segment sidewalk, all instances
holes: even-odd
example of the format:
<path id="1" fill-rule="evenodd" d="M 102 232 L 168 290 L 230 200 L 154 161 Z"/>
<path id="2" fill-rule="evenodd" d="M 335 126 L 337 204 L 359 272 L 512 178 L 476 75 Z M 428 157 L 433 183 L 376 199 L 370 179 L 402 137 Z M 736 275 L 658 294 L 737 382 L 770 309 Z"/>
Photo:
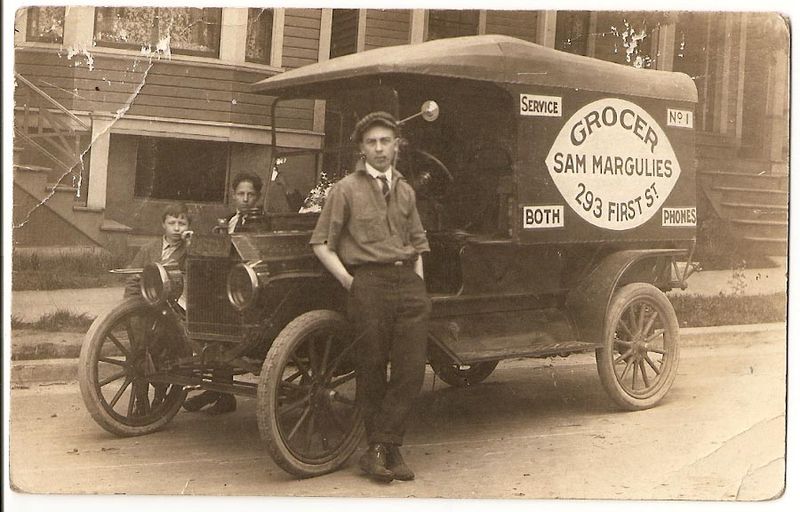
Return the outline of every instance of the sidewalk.
<path id="1" fill-rule="evenodd" d="M 22 331 L 14 334 L 14 343 L 17 347 L 17 356 L 11 363 L 11 383 L 15 386 L 30 386 L 35 384 L 73 381 L 77 379 L 80 347 L 84 336 L 76 333 L 44 333 L 40 331 Z M 682 347 L 703 346 L 713 347 L 722 344 L 750 343 L 760 343 L 773 338 L 777 335 L 785 337 L 786 323 L 777 323 L 711 327 L 685 328 L 680 329 L 680 343 Z M 60 359 L 35 359 L 38 353 L 47 357 L 60 357 Z M 573 355 L 574 360 L 582 361 L 578 355 Z"/>
<path id="2" fill-rule="evenodd" d="M 70 311 L 77 314 L 83 313 L 91 317 L 96 317 L 106 312 L 123 298 L 124 287 L 107 288 L 72 289 L 39 291 L 12 291 L 12 316 L 24 321 L 32 322 L 37 320 L 44 315 L 52 313 L 60 309 Z"/>
<path id="3" fill-rule="evenodd" d="M 59 309 L 69 310 L 77 314 L 83 313 L 91 317 L 96 317 L 111 309 L 123 296 L 124 287 L 100 288 L 44 291 L 20 291 L 12 292 L 12 315 L 24 321 L 34 321 L 46 314 L 54 312 Z M 688 288 L 683 291 L 678 289 L 670 292 L 674 294 L 696 294 L 706 296 L 715 296 L 721 293 L 733 294 L 737 287 L 742 288 L 745 295 L 769 294 L 783 292 L 787 289 L 786 262 L 785 258 L 778 267 L 767 269 L 749 269 L 739 272 L 731 270 L 701 271 L 694 274 L 688 279 Z"/>

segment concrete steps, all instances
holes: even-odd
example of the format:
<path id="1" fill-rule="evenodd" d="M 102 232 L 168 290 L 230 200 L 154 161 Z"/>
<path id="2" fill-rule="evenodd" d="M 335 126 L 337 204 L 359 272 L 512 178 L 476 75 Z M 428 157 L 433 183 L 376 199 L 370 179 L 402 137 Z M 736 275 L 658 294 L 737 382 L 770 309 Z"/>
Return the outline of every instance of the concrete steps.
<path id="1" fill-rule="evenodd" d="M 48 181 L 52 169 L 42 166 L 26 164 L 14 164 L 14 185 L 34 199 L 42 207 L 46 208 L 96 245 L 102 247 L 106 245 L 108 239 L 101 229 L 103 218 L 103 212 L 83 207 L 76 202 L 78 189 L 69 185 L 55 184 Z M 27 229 L 42 232 L 42 236 L 46 236 L 48 228 L 53 230 L 53 226 L 39 225 L 34 222 L 19 229 Z"/>
<path id="2" fill-rule="evenodd" d="M 711 190 L 721 193 L 724 202 L 733 202 L 757 204 L 765 206 L 781 206 L 788 203 L 788 192 L 777 189 L 762 189 L 750 187 L 714 186 Z"/>
<path id="3" fill-rule="evenodd" d="M 768 240 L 781 240 L 788 239 L 788 221 L 766 220 L 757 220 L 733 218 L 730 222 L 732 226 L 741 237 L 753 240 L 757 239 Z"/>
<path id="4" fill-rule="evenodd" d="M 699 172 L 700 175 L 711 179 L 713 186 L 723 186 L 760 189 L 764 188 L 788 192 L 789 180 L 788 175 L 768 174 L 755 174 L 746 172 L 705 170 Z"/>
<path id="5" fill-rule="evenodd" d="M 753 237 L 745 236 L 740 239 L 754 247 L 757 247 L 759 252 L 762 254 L 771 255 L 786 255 L 788 252 L 788 238 Z"/>
<path id="6" fill-rule="evenodd" d="M 761 254 L 770 255 L 785 255 L 788 247 L 788 222 L 789 178 L 788 173 L 779 173 L 768 172 L 773 163 L 767 161 L 730 158 L 725 160 L 717 159 L 698 159 L 698 185 L 710 202 L 719 217 L 729 222 L 733 235 Z"/>
<path id="7" fill-rule="evenodd" d="M 756 203 L 729 201 L 724 201 L 720 203 L 726 218 L 749 220 L 767 220 L 784 221 L 788 219 L 788 215 L 789 209 L 788 204 L 780 205 L 768 205 Z"/>

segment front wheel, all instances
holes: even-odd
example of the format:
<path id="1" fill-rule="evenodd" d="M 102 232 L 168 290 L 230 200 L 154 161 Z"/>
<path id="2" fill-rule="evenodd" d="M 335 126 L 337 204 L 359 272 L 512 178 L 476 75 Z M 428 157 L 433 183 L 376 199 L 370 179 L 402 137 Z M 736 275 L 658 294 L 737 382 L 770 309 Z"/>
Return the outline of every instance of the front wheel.
<path id="1" fill-rule="evenodd" d="M 78 372 L 80 389 L 85 406 L 95 421 L 104 429 L 118 436 L 134 436 L 148 434 L 165 426 L 177 413 L 186 395 L 182 386 L 150 381 L 148 375 L 164 368 L 172 361 L 183 356 L 191 355 L 191 351 L 173 317 L 162 314 L 160 309 L 151 307 L 138 297 L 123 301 L 106 314 L 97 318 L 88 331 L 81 349 Z"/>
<path id="2" fill-rule="evenodd" d="M 302 478 L 316 476 L 334 471 L 344 464 L 356 449 L 364 431 L 363 421 L 355 398 L 355 369 L 353 358 L 356 343 L 344 318 L 337 312 L 326 310 L 315 310 L 303 314 L 289 323 L 275 339 L 265 359 L 257 390 L 257 415 L 260 434 L 276 464 L 289 473 Z"/>
<path id="3" fill-rule="evenodd" d="M 597 350 L 596 358 L 600 379 L 609 396 L 621 407 L 628 410 L 641 410 L 655 406 L 668 392 L 676 376 L 679 355 L 678 340 L 679 327 L 673 307 L 664 293 L 648 283 L 631 283 L 615 292 L 608 310 L 602 348 Z"/>

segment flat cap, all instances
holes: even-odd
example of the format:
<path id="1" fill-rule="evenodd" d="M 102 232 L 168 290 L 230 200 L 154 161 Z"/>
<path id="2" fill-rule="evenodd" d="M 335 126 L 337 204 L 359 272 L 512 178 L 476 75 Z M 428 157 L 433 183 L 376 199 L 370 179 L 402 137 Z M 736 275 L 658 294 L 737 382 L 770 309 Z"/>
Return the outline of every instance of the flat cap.
<path id="1" fill-rule="evenodd" d="M 392 114 L 384 111 L 376 111 L 368 114 L 358 121 L 351 136 L 351 140 L 355 142 L 360 143 L 365 132 L 372 127 L 378 125 L 392 129 L 395 135 L 399 137 L 400 133 L 398 122 Z"/>

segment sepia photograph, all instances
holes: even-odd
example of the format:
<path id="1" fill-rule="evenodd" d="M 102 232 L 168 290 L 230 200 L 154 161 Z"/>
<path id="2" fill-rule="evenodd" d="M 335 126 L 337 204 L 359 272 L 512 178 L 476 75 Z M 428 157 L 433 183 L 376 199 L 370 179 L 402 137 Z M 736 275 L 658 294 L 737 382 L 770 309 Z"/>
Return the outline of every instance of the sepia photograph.
<path id="1" fill-rule="evenodd" d="M 188 2 L 163 4 L 3 6 L 4 70 L 4 326 L 6 489 L 16 499 L 106 496 L 180 497 L 213 497 L 367 498 L 405 508 L 433 498 L 501 500 L 496 506 L 532 506 L 540 500 L 635 500 L 787 504 L 787 431 L 791 15 L 756 4 L 739 11 L 666 10 L 654 4 L 632 9 L 579 10 L 548 4 L 391 5 L 211 3 Z"/>

